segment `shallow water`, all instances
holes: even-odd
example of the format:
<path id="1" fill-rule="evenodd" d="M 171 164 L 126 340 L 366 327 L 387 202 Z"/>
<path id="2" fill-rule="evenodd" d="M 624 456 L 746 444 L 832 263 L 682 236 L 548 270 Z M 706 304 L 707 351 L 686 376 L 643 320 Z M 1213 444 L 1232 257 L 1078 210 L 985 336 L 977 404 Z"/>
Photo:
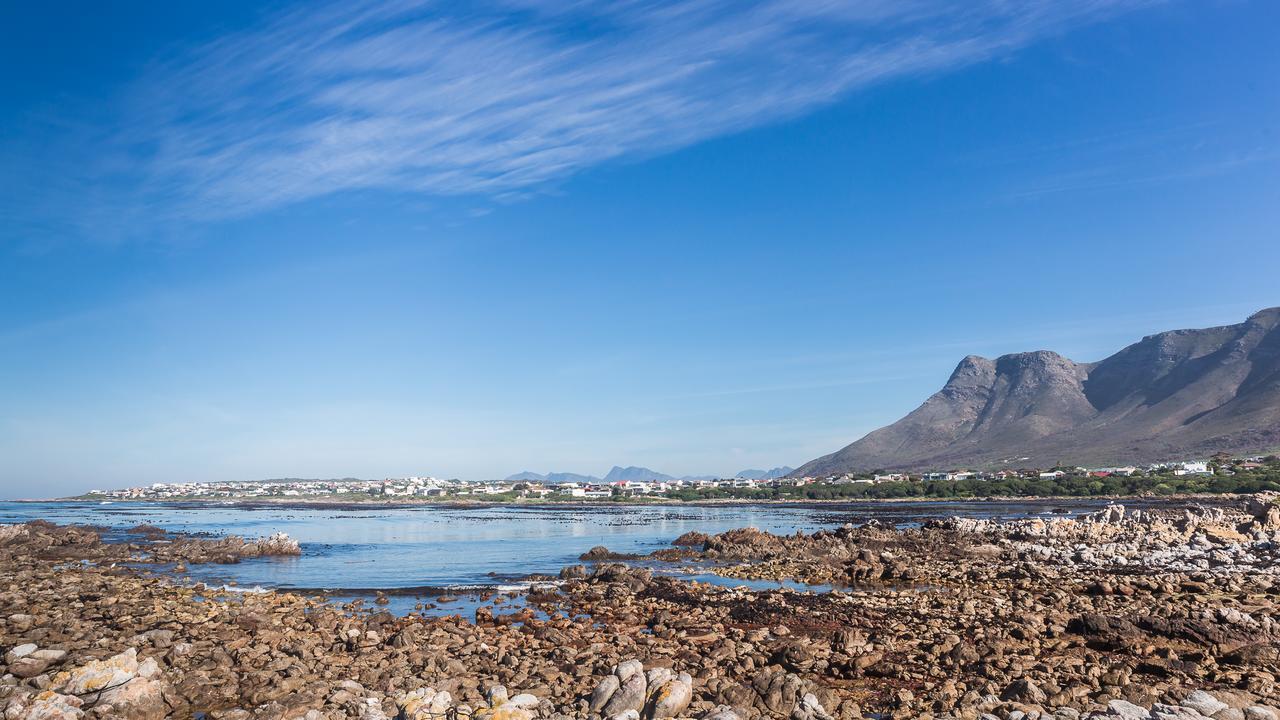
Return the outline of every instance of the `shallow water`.
<path id="1" fill-rule="evenodd" d="M 261 536 L 284 531 L 302 543 L 302 557 L 253 559 L 232 565 L 191 565 L 185 574 L 212 584 L 234 583 L 242 588 L 360 589 L 363 597 L 375 589 L 418 589 L 402 597 L 427 597 L 445 588 L 473 586 L 519 586 L 531 574 L 553 575 L 594 545 L 604 545 L 615 552 L 644 554 L 667 546 L 676 537 L 690 530 L 712 533 L 749 526 L 778 533 L 806 532 L 874 518 L 899 524 L 915 524 L 932 517 L 955 515 L 978 517 L 1023 517 L 1057 510 L 1075 514 L 1100 508 L 1106 501 L 918 502 L 802 505 L 525 506 L 437 507 L 433 506 L 332 509 L 294 507 L 132 503 L 0 503 L 0 524 L 38 519 L 105 526 L 118 530 L 145 523 L 176 531 Z M 717 584 L 750 584 L 719 577 Z M 398 608 L 408 600 L 392 599 Z"/>

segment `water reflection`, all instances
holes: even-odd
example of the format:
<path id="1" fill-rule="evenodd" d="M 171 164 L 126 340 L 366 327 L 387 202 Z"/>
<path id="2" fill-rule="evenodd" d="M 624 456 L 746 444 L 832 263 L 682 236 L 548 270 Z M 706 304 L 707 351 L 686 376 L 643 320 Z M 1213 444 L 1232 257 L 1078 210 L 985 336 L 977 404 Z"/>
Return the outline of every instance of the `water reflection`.
<path id="1" fill-rule="evenodd" d="M 616 552 L 644 554 L 669 545 L 672 539 L 692 529 L 711 534 L 747 525 L 782 534 L 874 519 L 903 525 L 947 515 L 1018 517 L 1057 511 L 1073 514 L 1097 509 L 1103 501 L 994 502 L 976 501 L 792 505 L 634 506 L 519 506 L 367 508 L 346 509 L 257 506 L 127 503 L 0 503 L 0 522 L 20 522 L 40 518 L 55 522 L 101 525 L 118 530 L 145 523 L 175 531 L 262 536 L 282 530 L 303 543 L 302 557 L 252 559 L 233 565 L 189 565 L 188 576 L 215 585 L 235 582 L 239 587 L 393 589 L 512 584 L 532 574 L 553 575 L 593 545 L 603 545 Z"/>

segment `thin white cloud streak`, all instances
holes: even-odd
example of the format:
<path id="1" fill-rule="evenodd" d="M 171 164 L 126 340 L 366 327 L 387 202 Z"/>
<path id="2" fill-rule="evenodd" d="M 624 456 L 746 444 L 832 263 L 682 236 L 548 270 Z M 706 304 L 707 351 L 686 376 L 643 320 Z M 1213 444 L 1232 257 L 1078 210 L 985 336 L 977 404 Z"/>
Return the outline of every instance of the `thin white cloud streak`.
<path id="1" fill-rule="evenodd" d="M 1044 36 L 1150 4 L 1155 0 L 987 0 L 963 4 L 930 0 L 840 2 L 771 0 L 749 3 L 725 0 L 584 2 L 553 6 L 510 1 L 487 12 L 441 13 L 434 4 L 406 1 L 390 4 L 340 3 L 291 11 L 154 68 L 133 93 L 117 139 L 137 172 L 132 202 L 177 218 L 210 219 L 241 216 L 342 191 L 375 189 L 436 195 L 518 196 L 613 159 L 651 155 L 806 113 L 878 81 L 946 71 L 1003 55 Z"/>
<path id="2" fill-rule="evenodd" d="M 1131 164 L 1096 167 L 1048 179 L 1036 187 L 1011 193 L 1006 197 L 1011 201 L 1065 193 L 1107 190 L 1211 178 L 1258 166 L 1275 164 L 1280 158 L 1279 153 L 1259 148 L 1251 151 L 1238 152 L 1190 164 L 1183 160 L 1179 169 L 1133 175 Z"/>

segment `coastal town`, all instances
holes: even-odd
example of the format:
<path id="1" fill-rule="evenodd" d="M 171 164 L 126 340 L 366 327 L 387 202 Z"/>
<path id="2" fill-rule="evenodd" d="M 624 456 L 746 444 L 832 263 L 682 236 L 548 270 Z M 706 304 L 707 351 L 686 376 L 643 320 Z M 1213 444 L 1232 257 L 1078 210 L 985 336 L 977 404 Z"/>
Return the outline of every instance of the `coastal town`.
<path id="1" fill-rule="evenodd" d="M 803 488 L 979 482 L 1089 480 L 1112 478 L 1183 477 L 1230 477 L 1280 467 L 1276 455 L 1236 457 L 1220 453 L 1208 459 L 1173 461 L 1147 464 L 1088 468 L 1076 466 L 1067 467 L 984 470 L 953 469 L 944 471 L 847 473 L 822 477 L 640 479 L 591 482 L 556 482 L 517 480 L 469 481 L 422 476 L 375 479 L 274 479 L 258 481 L 168 482 L 111 490 L 93 489 L 81 497 L 109 501 L 150 500 L 217 500 L 328 499 L 346 501 L 369 499 L 394 500 L 503 500 L 528 499 L 552 501 L 663 498 L 686 498 L 696 495 L 731 495 L 760 491 L 795 492 Z"/>

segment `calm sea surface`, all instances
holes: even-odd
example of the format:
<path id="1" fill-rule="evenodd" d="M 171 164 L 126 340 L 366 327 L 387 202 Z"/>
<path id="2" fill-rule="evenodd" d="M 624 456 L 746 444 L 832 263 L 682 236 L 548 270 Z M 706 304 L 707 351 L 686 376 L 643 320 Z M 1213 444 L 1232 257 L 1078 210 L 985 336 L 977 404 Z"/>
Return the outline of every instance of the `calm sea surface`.
<path id="1" fill-rule="evenodd" d="M 189 566 L 188 575 L 209 582 L 234 582 L 242 587 L 357 589 L 362 590 L 507 585 L 533 574 L 553 575 L 593 546 L 602 545 L 620 553 L 647 553 L 666 546 L 680 534 L 692 530 L 713 533 L 748 526 L 781 533 L 814 530 L 872 518 L 905 525 L 944 515 L 1019 517 L 1055 511 L 1074 514 L 1102 507 L 1102 501 L 856 503 L 836 505 L 599 506 L 529 507 L 498 506 L 325 509 L 272 506 L 166 505 L 143 503 L 0 503 L 0 524 L 36 519 L 104 526 L 118 530 L 145 523 L 176 531 L 261 536 L 282 531 L 299 540 L 304 550 L 303 557 L 254 559 L 231 565 Z"/>

